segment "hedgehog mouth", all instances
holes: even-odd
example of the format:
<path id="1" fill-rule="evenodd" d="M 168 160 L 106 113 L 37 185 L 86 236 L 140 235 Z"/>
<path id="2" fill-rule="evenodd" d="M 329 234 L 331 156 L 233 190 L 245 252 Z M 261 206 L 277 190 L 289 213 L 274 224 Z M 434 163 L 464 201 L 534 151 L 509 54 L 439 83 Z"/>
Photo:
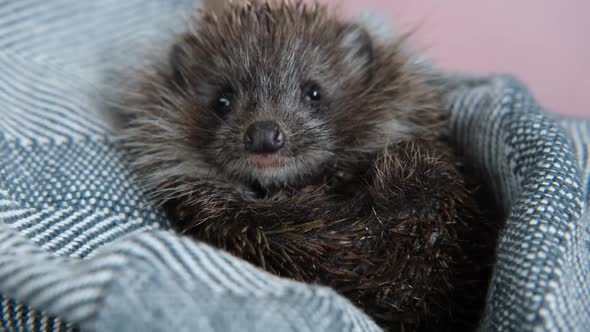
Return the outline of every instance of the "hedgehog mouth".
<path id="1" fill-rule="evenodd" d="M 285 158 L 280 156 L 276 154 L 259 154 L 251 157 L 252 164 L 258 169 L 270 169 L 279 168 L 285 166 L 286 162 Z"/>
<path id="2" fill-rule="evenodd" d="M 321 169 L 320 165 L 328 160 L 331 154 L 314 151 L 310 153 L 301 154 L 273 153 L 265 153 L 259 154 L 249 153 L 245 153 L 238 157 L 231 158 L 226 161 L 221 161 L 219 164 L 224 174 L 232 178 L 236 178 L 248 182 L 252 181 L 262 184 L 266 187 L 274 187 L 288 185 L 296 185 L 305 177 L 314 175 L 315 171 Z"/>

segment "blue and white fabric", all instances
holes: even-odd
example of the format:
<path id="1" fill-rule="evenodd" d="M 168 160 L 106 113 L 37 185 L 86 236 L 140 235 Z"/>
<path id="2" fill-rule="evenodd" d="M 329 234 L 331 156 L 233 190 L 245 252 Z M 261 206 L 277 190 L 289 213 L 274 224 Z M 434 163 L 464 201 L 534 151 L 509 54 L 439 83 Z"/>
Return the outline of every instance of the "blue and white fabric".
<path id="1" fill-rule="evenodd" d="M 189 0 L 107 0 L 85 1 L 63 0 L 0 0 L 0 331 L 375 331 L 379 329 L 365 314 L 330 289 L 279 279 L 229 255 L 172 233 L 163 212 L 148 203 L 129 171 L 122 151 L 114 141 L 108 98 L 125 84 L 114 73 L 139 61 L 148 49 L 160 47 L 170 34 L 182 27 L 194 4 Z M 494 190 L 499 207 L 507 219 L 499 240 L 497 260 L 481 330 L 486 331 L 582 331 L 590 329 L 590 220 L 587 210 L 590 188 L 590 121 L 581 119 L 565 119 L 546 113 L 523 84 L 514 78 L 502 76 L 477 79 L 449 76 L 451 124 L 454 140 L 468 162 L 483 171 L 483 178 Z"/>

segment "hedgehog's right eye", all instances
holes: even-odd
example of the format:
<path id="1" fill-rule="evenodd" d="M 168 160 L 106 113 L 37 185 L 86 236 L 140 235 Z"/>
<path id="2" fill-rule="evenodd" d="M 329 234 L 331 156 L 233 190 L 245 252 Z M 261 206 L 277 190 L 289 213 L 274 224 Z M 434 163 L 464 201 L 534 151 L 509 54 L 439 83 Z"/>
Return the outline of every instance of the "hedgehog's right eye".
<path id="1" fill-rule="evenodd" d="M 304 100 L 314 107 L 318 107 L 322 99 L 322 94 L 321 89 L 318 84 L 312 81 L 308 81 L 310 82 L 307 82 L 302 85 L 302 89 Z"/>
<path id="2" fill-rule="evenodd" d="M 213 102 L 213 107 L 217 113 L 221 114 L 219 115 L 224 115 L 230 112 L 233 106 L 232 103 L 233 105 L 234 100 L 232 91 L 228 89 L 229 90 L 224 90 L 220 92 Z"/>

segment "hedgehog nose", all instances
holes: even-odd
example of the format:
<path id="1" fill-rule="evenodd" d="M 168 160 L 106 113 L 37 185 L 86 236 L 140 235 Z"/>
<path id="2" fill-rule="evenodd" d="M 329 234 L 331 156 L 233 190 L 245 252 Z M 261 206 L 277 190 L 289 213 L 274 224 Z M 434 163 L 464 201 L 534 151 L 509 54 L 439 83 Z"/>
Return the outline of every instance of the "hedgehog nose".
<path id="1" fill-rule="evenodd" d="M 285 136 L 278 123 L 271 121 L 264 121 L 262 122 L 256 122 L 250 125 L 247 129 L 244 136 L 244 143 L 247 150 L 252 153 L 263 154 L 274 153 L 281 149 L 285 143 Z"/>

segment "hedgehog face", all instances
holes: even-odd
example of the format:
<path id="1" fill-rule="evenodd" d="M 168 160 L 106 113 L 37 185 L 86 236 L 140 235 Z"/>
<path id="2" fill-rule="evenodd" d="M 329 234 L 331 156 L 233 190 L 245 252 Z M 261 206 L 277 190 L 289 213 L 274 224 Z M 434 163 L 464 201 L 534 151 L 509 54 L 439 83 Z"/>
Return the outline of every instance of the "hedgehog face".
<path id="1" fill-rule="evenodd" d="M 218 16 L 208 12 L 196 20 L 197 25 L 179 38 L 172 48 L 166 63 L 146 77 L 136 94 L 141 99 L 133 103 L 134 113 L 140 113 L 128 132 L 134 142 L 140 168 L 151 171 L 154 175 L 152 187 L 184 178 L 215 177 L 268 187 L 299 186 L 320 173 L 330 164 L 353 160 L 380 151 L 388 144 L 404 140 L 417 133 L 419 128 L 430 130 L 433 126 L 433 93 L 408 65 L 410 61 L 400 50 L 399 41 L 378 44 L 363 27 L 329 15 L 327 8 L 321 6 L 307 7 L 302 3 L 276 5 L 240 3 L 232 5 Z"/>
<path id="2" fill-rule="evenodd" d="M 333 159 L 344 143 L 339 123 L 349 123 L 348 113 L 362 110 L 362 94 L 371 78 L 372 49 L 371 38 L 361 27 L 319 18 L 324 14 L 310 9 L 263 7 L 257 8 L 251 7 L 207 21 L 196 33 L 187 35 L 172 50 L 170 61 L 177 90 L 182 93 L 182 110 L 190 121 L 183 126 L 198 152 L 221 173 L 267 186 L 280 186 L 299 181 L 322 169 L 322 165 Z M 364 135 L 361 131 L 353 135 Z"/>

